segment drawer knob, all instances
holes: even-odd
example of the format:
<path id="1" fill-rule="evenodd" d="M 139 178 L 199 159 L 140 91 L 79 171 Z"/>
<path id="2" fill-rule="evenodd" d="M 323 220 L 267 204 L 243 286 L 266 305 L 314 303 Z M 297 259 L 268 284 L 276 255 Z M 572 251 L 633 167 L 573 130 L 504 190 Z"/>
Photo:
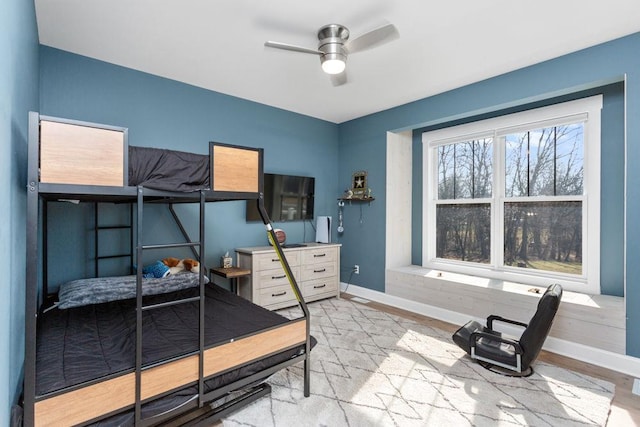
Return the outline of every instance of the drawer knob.
<path id="1" fill-rule="evenodd" d="M 274 262 L 279 262 L 279 259 L 277 258 L 273 259 L 272 257 L 271 261 Z"/>
<path id="2" fill-rule="evenodd" d="M 321 253 L 323 254 L 314 254 L 314 257 L 322 257 L 326 256 L 326 253 Z"/>
<path id="3" fill-rule="evenodd" d="M 316 285 L 315 284 L 314 289 L 318 289 L 326 287 L 326 284 L 321 284 L 323 285 Z"/>
<path id="4" fill-rule="evenodd" d="M 284 291 L 283 292 L 272 294 L 272 297 L 276 297 L 286 295 L 286 293 L 288 292 Z"/>
<path id="5" fill-rule="evenodd" d="M 286 277 L 286 275 L 283 275 L 279 276 L 272 276 L 272 280 L 281 279 Z"/>
<path id="6" fill-rule="evenodd" d="M 326 268 L 321 268 L 323 269 L 314 270 L 314 273 L 318 273 L 325 272 L 326 270 Z"/>

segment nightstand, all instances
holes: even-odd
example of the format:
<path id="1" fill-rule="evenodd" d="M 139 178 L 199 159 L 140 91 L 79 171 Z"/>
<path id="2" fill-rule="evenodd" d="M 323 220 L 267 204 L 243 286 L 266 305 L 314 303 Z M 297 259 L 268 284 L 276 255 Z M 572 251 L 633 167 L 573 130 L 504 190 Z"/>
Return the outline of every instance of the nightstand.
<path id="1" fill-rule="evenodd" d="M 231 285 L 231 291 L 238 294 L 238 278 L 246 276 L 251 274 L 251 270 L 243 268 L 235 267 L 224 268 L 220 267 L 216 267 L 209 270 L 210 280 L 213 281 L 212 275 L 216 275 L 224 278 L 229 280 Z"/>

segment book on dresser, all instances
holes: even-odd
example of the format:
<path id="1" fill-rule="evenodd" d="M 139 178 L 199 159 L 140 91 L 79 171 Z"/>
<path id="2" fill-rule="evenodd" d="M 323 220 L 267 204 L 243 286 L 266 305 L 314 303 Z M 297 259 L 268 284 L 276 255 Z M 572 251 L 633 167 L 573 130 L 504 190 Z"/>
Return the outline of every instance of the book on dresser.
<path id="1" fill-rule="evenodd" d="M 237 248 L 238 267 L 251 270 L 251 275 L 239 279 L 238 285 L 239 295 L 259 305 L 272 310 L 296 305 L 297 301 L 274 248 L 270 246 L 257 247 Z M 328 244 L 306 243 L 305 246 L 282 248 L 288 263 L 306 302 L 332 297 L 340 297 L 339 275 L 340 271 L 340 244 Z"/>

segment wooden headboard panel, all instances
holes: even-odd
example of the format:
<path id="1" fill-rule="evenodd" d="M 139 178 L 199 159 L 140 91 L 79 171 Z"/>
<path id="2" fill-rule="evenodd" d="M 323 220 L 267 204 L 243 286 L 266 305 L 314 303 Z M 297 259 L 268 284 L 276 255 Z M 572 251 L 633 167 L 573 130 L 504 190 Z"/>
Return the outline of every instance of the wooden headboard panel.
<path id="1" fill-rule="evenodd" d="M 110 186 L 126 186 L 128 182 L 127 153 L 127 129 L 104 126 L 90 123 L 67 121 L 45 117 L 41 117 L 40 124 L 40 182 L 47 183 Z"/>
<path id="2" fill-rule="evenodd" d="M 210 145 L 210 180 L 211 190 L 218 192 L 241 193 L 253 193 L 257 194 L 262 191 L 262 149 L 244 147 L 211 142 Z"/>

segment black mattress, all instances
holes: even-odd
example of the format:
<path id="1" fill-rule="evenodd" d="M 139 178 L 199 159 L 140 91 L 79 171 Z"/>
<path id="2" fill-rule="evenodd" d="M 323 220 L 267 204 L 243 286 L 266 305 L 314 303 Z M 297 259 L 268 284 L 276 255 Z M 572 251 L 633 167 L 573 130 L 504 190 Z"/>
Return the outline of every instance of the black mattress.
<path id="1" fill-rule="evenodd" d="M 54 309 L 39 316 L 38 321 L 36 371 L 36 395 L 42 395 L 108 375 L 133 369 L 135 365 L 135 300 L 126 300 L 85 306 L 64 310 Z M 199 303 L 196 301 L 143 311 L 143 364 L 149 364 L 198 350 L 198 329 Z M 265 329 L 286 323 L 289 319 L 265 309 L 215 285 L 208 284 L 206 288 L 205 331 L 205 344 L 209 346 Z M 206 381 L 207 390 L 211 390 L 224 386 L 287 360 L 305 352 L 303 345 L 249 364 Z M 193 386 L 143 405 L 143 417 L 148 417 L 165 411 L 184 403 L 197 393 L 197 387 Z M 198 289 L 192 288 L 167 294 L 144 297 L 144 304 L 152 304 L 197 295 Z M 134 414 L 130 413 L 106 419 L 106 425 L 126 425 L 132 423 Z"/>
<path id="2" fill-rule="evenodd" d="M 146 187 L 161 190 L 186 192 L 209 189 L 209 156 L 173 150 L 144 147 L 129 146 L 129 171 L 128 180 L 130 186 L 142 185 Z"/>

